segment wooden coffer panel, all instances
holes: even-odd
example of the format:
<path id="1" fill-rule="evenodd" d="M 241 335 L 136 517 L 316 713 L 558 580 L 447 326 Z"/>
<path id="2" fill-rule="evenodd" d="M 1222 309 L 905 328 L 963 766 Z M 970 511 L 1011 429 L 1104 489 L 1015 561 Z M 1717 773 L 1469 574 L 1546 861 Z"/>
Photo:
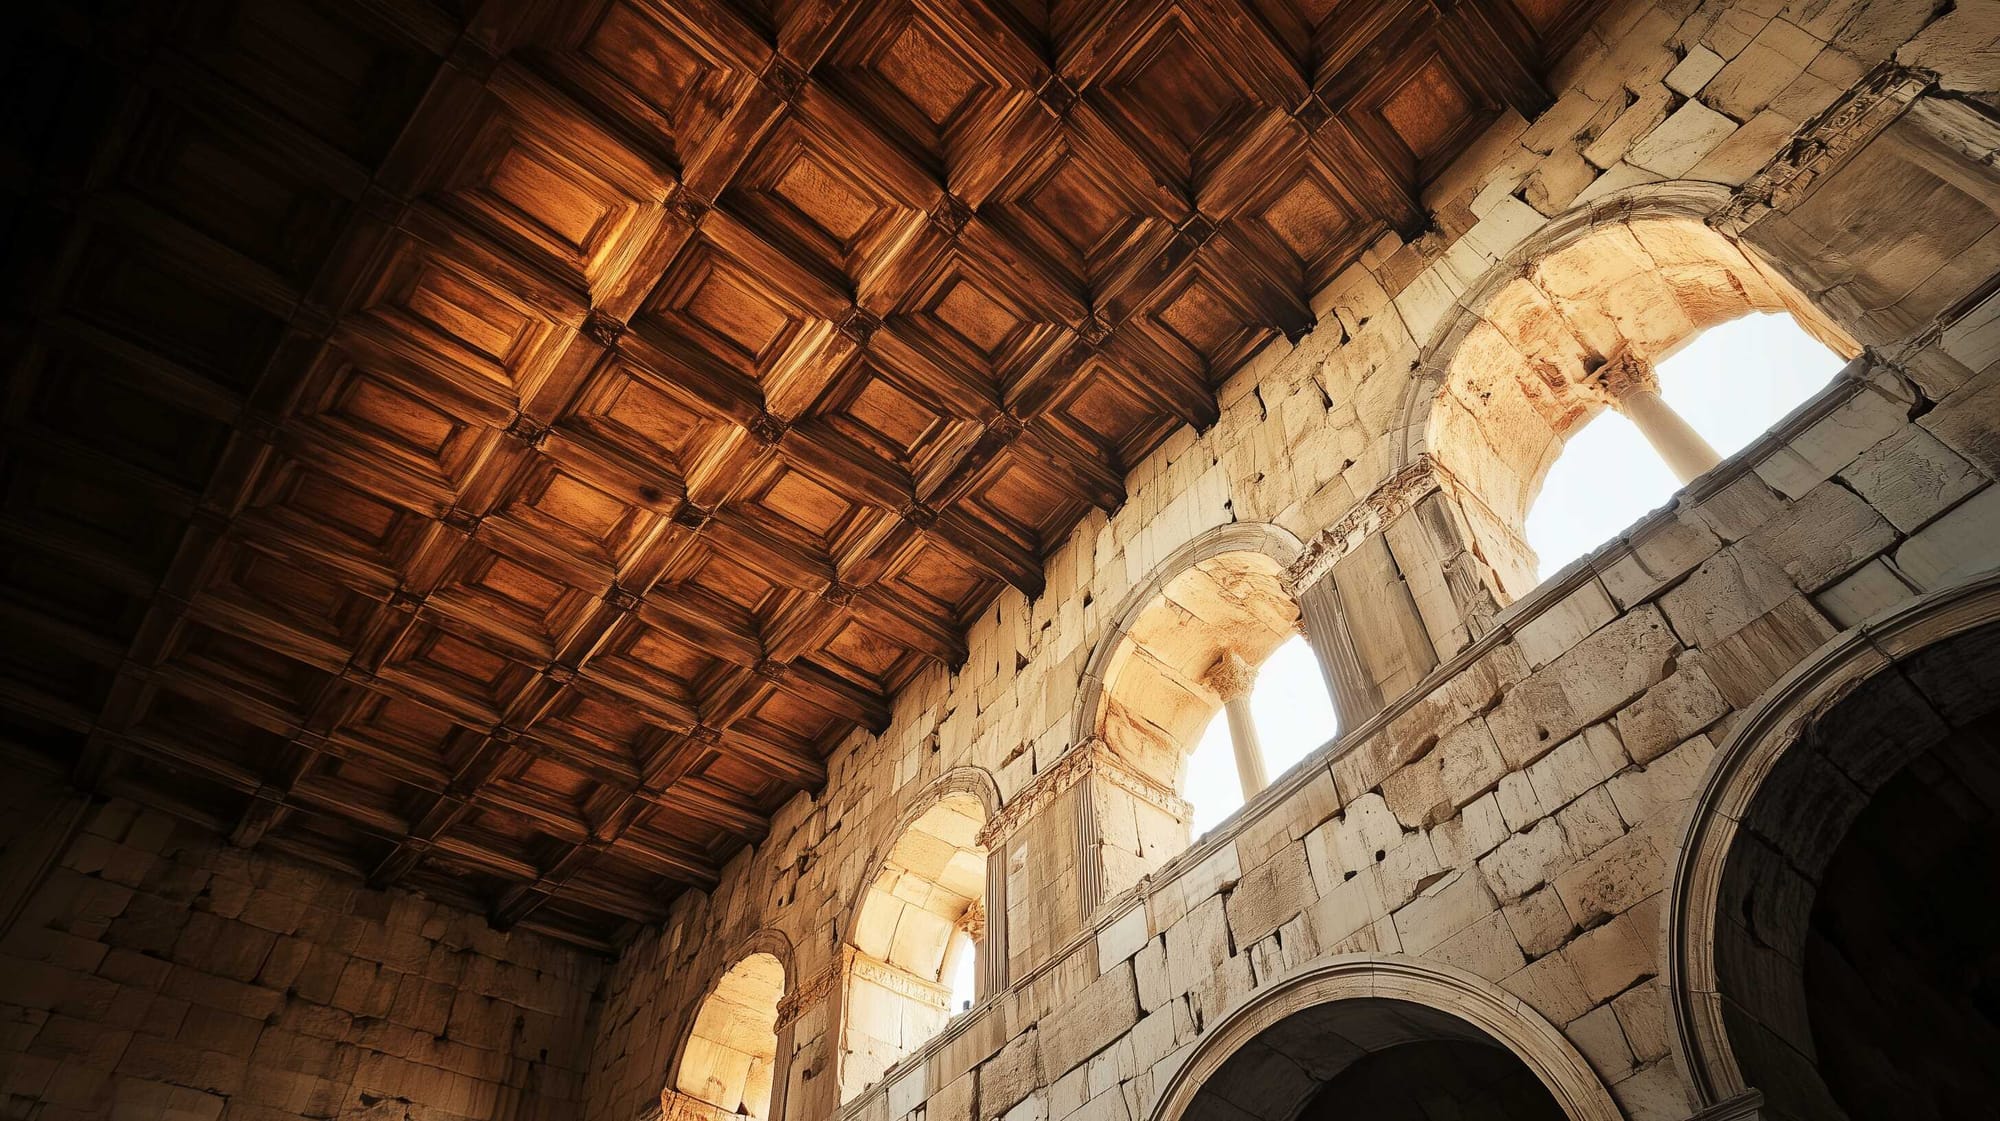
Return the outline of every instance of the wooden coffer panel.
<path id="1" fill-rule="evenodd" d="M 11 371 L 6 397 L 4 741 L 70 769 L 83 787 L 131 795 L 271 846 L 605 949 L 763 834 L 777 804 L 825 782 L 825 754 L 851 729 L 884 727 L 892 694 L 927 662 L 960 663 L 966 624 L 1007 585 L 1038 595 L 1043 558 L 1090 508 L 1117 509 L 1127 469 L 1178 425 L 1214 422 L 1214 387 L 1269 338 L 1312 330 L 1308 297 L 1384 231 L 1423 229 L 1420 187 L 1499 112 L 1538 110 L 1540 74 L 1590 13 L 1544 0 L 1192 0 L 1143 2 L 579 0 L 452 4 L 201 0 L 130 7 L 123 24 L 96 23 L 61 4 L 26 38 L 9 94 L 17 209 L 9 255 Z"/>

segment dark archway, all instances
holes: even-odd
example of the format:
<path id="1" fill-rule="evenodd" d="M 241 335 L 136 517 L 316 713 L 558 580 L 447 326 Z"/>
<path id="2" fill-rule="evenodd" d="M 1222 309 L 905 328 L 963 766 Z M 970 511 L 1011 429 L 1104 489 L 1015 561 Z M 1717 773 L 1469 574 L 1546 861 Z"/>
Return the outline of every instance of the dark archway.
<path id="1" fill-rule="evenodd" d="M 1433 1040 L 1404 1044 L 1364 1056 L 1324 1087 L 1298 1115 L 1297 1121 L 1435 1121 L 1441 1117 L 1471 1121 L 1565 1121 L 1564 1115 L 1547 1090 L 1518 1058 L 1499 1046 L 1466 1040 Z"/>
<path id="2" fill-rule="evenodd" d="M 1180 1121 L 1430 1121 L 1445 1116 L 1477 1121 L 1565 1121 L 1565 1112 L 1534 1072 L 1504 1044 L 1448 1012 L 1410 1001 L 1361 997 L 1302 1008 L 1269 1026 L 1229 1056 L 1194 1096 Z"/>
<path id="3" fill-rule="evenodd" d="M 1762 1092 L 1774 1116 L 1929 1121 L 1985 1114 L 2000 1097 L 2000 888 L 2000 624 L 1986 624 L 1885 663 L 1803 726 L 1795 743 L 1776 759 L 1744 810 L 1722 869 L 1714 925 L 1714 961 L 1721 1020 L 1744 1084 Z"/>

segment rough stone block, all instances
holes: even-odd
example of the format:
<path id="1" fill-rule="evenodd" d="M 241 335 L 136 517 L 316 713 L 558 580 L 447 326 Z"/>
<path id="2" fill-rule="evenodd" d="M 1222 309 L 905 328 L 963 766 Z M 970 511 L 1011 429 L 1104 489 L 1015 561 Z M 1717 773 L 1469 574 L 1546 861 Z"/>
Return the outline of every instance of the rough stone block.
<path id="1" fill-rule="evenodd" d="M 1227 898 L 1226 912 L 1235 945 L 1246 946 L 1269 934 L 1313 902 L 1316 898 L 1303 845 L 1291 844 L 1246 874 Z"/>
<path id="2" fill-rule="evenodd" d="M 1502 904 L 1517 900 L 1528 892 L 1549 882 L 1573 860 L 1567 838 L 1554 818 L 1546 818 L 1526 832 L 1514 835 L 1479 862 L 1479 868 Z"/>
<path id="3" fill-rule="evenodd" d="M 1910 424 L 1862 454 L 1842 471 L 1841 478 L 1896 528 L 1909 533 L 1986 482 L 1971 465 L 1922 428 Z"/>
<path id="4" fill-rule="evenodd" d="M 1800 590 L 1812 593 L 1861 564 L 1897 540 L 1892 526 L 1851 490 L 1831 480 L 1813 489 L 1790 507 L 1773 517 L 1747 538 L 1747 544 L 1782 568 Z"/>
<path id="5" fill-rule="evenodd" d="M 1617 734 L 1632 761 L 1646 764 L 1721 718 L 1729 709 L 1728 703 L 1700 665 L 1690 660 L 1616 715 Z"/>
<path id="6" fill-rule="evenodd" d="M 1795 594 L 1791 581 L 1767 557 L 1740 544 L 1721 551 L 1660 599 L 1660 606 L 1681 638 L 1690 645 L 1706 648 L 1719 643 Z"/>

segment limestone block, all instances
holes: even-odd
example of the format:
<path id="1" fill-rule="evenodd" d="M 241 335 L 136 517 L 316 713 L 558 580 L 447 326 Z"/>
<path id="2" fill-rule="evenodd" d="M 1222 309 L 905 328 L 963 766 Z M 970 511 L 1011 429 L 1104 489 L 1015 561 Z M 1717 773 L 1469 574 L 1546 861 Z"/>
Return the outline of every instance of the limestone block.
<path id="1" fill-rule="evenodd" d="M 1394 913 L 1393 920 L 1405 952 L 1421 955 L 1497 909 L 1498 904 L 1477 869 L 1460 869 L 1427 888 Z"/>
<path id="2" fill-rule="evenodd" d="M 1246 873 L 1227 898 L 1226 913 L 1235 945 L 1246 946 L 1268 935 L 1316 899 L 1303 845 L 1294 843 L 1286 846 L 1264 863 Z"/>
<path id="3" fill-rule="evenodd" d="M 1527 776 L 1542 807 L 1552 810 L 1561 808 L 1622 770 L 1630 761 L 1617 735 L 1608 724 L 1597 724 L 1565 742 L 1528 768 Z"/>
<path id="4" fill-rule="evenodd" d="M 1661 177 L 1657 173 L 1620 161 L 1607 169 L 1579 194 L 1572 206 L 1583 206 L 1609 195 L 1631 188 L 1660 181 Z"/>
<path id="5" fill-rule="evenodd" d="M 1909 387 L 1891 374 L 1873 370 L 1860 390 L 1838 407 L 1757 465 L 1756 475 L 1791 498 L 1801 497 L 1873 446 L 1892 435 L 1906 423 L 1915 399 Z"/>
<path id="6" fill-rule="evenodd" d="M 1710 79 L 1724 67 L 1724 60 L 1714 52 L 1702 46 L 1694 46 L 1665 78 L 1664 83 L 1668 88 L 1686 97 L 1693 98 Z"/>
<path id="7" fill-rule="evenodd" d="M 1316 892 L 1323 895 L 1357 872 L 1374 866 L 1385 852 L 1403 842 L 1403 830 L 1381 794 L 1370 793 L 1354 800 L 1342 814 L 1311 832 L 1305 839 L 1304 845 Z"/>
<path id="8" fill-rule="evenodd" d="M 1521 682 L 1484 719 L 1491 737 L 1508 768 L 1516 770 L 1537 759 L 1580 727 L 1583 721 L 1573 710 L 1555 668 L 1550 667 Z"/>
<path id="9" fill-rule="evenodd" d="M 1554 674 L 1574 719 L 1586 723 L 1603 717 L 1660 679 L 1680 646 L 1658 611 L 1647 605 L 1631 612 L 1600 629 L 1543 672 Z"/>
<path id="10" fill-rule="evenodd" d="M 1784 19 L 1772 19 L 1762 28 L 1750 43 L 1711 80 L 1703 92 L 1703 99 L 1720 111 L 1739 119 L 1747 119 L 1763 107 L 1802 72 L 1824 46 L 1821 41 Z"/>
<path id="11" fill-rule="evenodd" d="M 1757 551 L 1738 544 L 1721 551 L 1660 599 L 1660 606 L 1676 632 L 1688 645 L 1706 648 L 1716 645 L 1795 594 L 1792 583 L 1774 563 Z"/>
<path id="12" fill-rule="evenodd" d="M 1409 829 L 1426 828 L 1449 816 L 1453 809 L 1442 782 L 1439 752 L 1431 751 L 1384 778 L 1381 787 L 1384 798 L 1400 823 Z"/>
<path id="13" fill-rule="evenodd" d="M 1794 595 L 1744 626 L 1728 638 L 1702 652 L 1704 666 L 1712 682 L 1735 707 L 1748 705 L 1779 677 L 1835 633 L 1832 627 L 1805 597 Z"/>
<path id="14" fill-rule="evenodd" d="M 1011 1041 L 979 1068 L 977 1081 L 979 1116 L 999 1117 L 1044 1084 L 1039 1045 L 1040 1035 L 1033 1026 Z"/>
<path id="15" fill-rule="evenodd" d="M 1002 1116 L 1000 1121 L 1049 1121 L 1050 1117 L 1048 1098 L 1043 1094 L 1037 1093 L 1019 1103 Z"/>
<path id="16" fill-rule="evenodd" d="M 1447 868 L 1467 865 L 1489 852 L 1506 838 L 1510 832 L 1500 808 L 1496 794 L 1488 793 L 1468 804 L 1459 815 L 1431 830 L 1430 836 L 1439 864 Z"/>
<path id="17" fill-rule="evenodd" d="M 1957 453 L 1992 473 L 2000 472 L 2000 365 L 1994 365 L 1971 377 L 1972 370 L 1935 351 L 1925 350 L 1911 363 L 1929 374 L 1912 371 L 1933 395 L 1941 398 L 1936 405 L 1916 422 Z"/>
<path id="18" fill-rule="evenodd" d="M 1164 942 L 1162 938 L 1153 938 L 1132 957 L 1136 987 L 1142 1010 L 1150 1012 L 1156 1010 L 1177 995 L 1171 989 Z"/>
<path id="19" fill-rule="evenodd" d="M 1131 957 L 1148 942 L 1150 935 L 1147 912 L 1144 905 L 1137 905 L 1130 908 L 1116 919 L 1100 927 L 1096 935 L 1098 963 L 1100 973 Z"/>
<path id="20" fill-rule="evenodd" d="M 1509 903 L 1550 881 L 1573 860 L 1565 834 L 1554 818 L 1545 818 L 1526 832 L 1514 835 L 1479 862 L 1479 867 L 1500 903 Z"/>
<path id="21" fill-rule="evenodd" d="M 1662 852 L 1656 830 L 1639 830 L 1627 834 L 1598 850 L 1558 876 L 1554 886 L 1578 924 L 1587 926 L 1627 909 L 1661 888 L 1668 876 L 1666 855 Z"/>
<path id="22" fill-rule="evenodd" d="M 1427 956 L 1449 965 L 1468 970 L 1490 981 L 1497 982 L 1519 971 L 1526 963 L 1521 951 L 1508 930 L 1503 917 L 1496 909 L 1436 947 Z"/>
<path id="23" fill-rule="evenodd" d="M 888 1115 L 893 1118 L 906 1117 L 925 1101 L 929 1072 L 927 1064 L 918 1062 L 899 1073 L 887 1086 Z"/>
<path id="24" fill-rule="evenodd" d="M 1747 538 L 1747 543 L 1783 569 L 1797 587 L 1810 594 L 1848 572 L 1894 542 L 1897 536 L 1890 524 L 1850 489 L 1830 480 L 1813 489 L 1788 508 L 1778 513 Z"/>
<path id="25" fill-rule="evenodd" d="M 1721 542 L 1701 520 L 1677 517 L 1647 519 L 1629 538 L 1630 551 L 1617 556 L 1601 570 L 1600 580 L 1620 608 L 1629 609 L 1655 594 L 1658 590 L 1697 566 L 1720 549 Z"/>
<path id="26" fill-rule="evenodd" d="M 1507 768 L 1484 720 L 1473 720 L 1444 735 L 1434 753 L 1439 760 L 1440 778 L 1446 799 L 1454 809 L 1467 805 L 1493 789 Z"/>
<path id="27" fill-rule="evenodd" d="M 1509 929 L 1526 956 L 1532 960 L 1559 948 L 1577 928 L 1570 912 L 1553 886 L 1543 886 L 1502 907 Z"/>
<path id="28" fill-rule="evenodd" d="M 1548 953 L 1502 980 L 1500 985 L 1552 1023 L 1566 1023 L 1587 1012 L 1595 1003 L 1585 990 L 1581 979 L 1565 953 Z"/>
<path id="29" fill-rule="evenodd" d="M 1593 788 L 1558 811 L 1554 817 L 1570 840 L 1572 848 L 1580 856 L 1591 853 L 1616 840 L 1625 833 L 1625 825 L 1602 785 Z"/>
<path id="30" fill-rule="evenodd" d="M 1895 552 L 1896 568 L 1926 590 L 1943 587 L 2000 564 L 2000 487 L 1987 487 L 1909 538 Z"/>
<path id="31" fill-rule="evenodd" d="M 1668 1034 L 1670 1023 L 1663 982 L 1656 979 L 1632 988 L 1614 1000 L 1611 1006 L 1635 1058 L 1639 1063 L 1647 1063 L 1665 1056 L 1669 1048 Z"/>
<path id="32" fill-rule="evenodd" d="M 1608 1082 L 1628 1075 L 1638 1064 L 1611 1005 L 1601 1005 L 1563 1027 L 1564 1035 L 1574 1044 L 1600 1076 Z"/>
<path id="33" fill-rule="evenodd" d="M 1596 167 L 1607 170 L 1620 163 L 1634 142 L 1660 125 L 1668 116 L 1669 94 L 1663 89 L 1648 91 L 1626 106 L 1603 132 L 1582 149 L 1583 157 Z"/>
<path id="34" fill-rule="evenodd" d="M 1910 533 L 1986 482 L 1976 470 L 1920 426 L 1908 425 L 1861 455 L 1843 470 L 1840 477 L 1896 528 Z"/>
<path id="35" fill-rule="evenodd" d="M 1324 952 L 1329 952 L 1387 913 L 1388 908 L 1376 870 L 1371 867 L 1340 882 L 1322 896 L 1308 913 L 1313 936 Z"/>
<path id="36" fill-rule="evenodd" d="M 1495 792 L 1496 804 L 1508 828 L 1517 832 L 1525 829 L 1534 822 L 1549 815 L 1554 809 L 1543 804 L 1526 772 L 1517 770 L 1503 776 Z"/>
<path id="37" fill-rule="evenodd" d="M 1606 790 L 1624 821 L 1635 825 L 1661 817 L 1677 820 L 1682 804 L 1696 792 L 1713 755 L 1715 743 L 1706 735 L 1696 735 L 1672 750 L 1639 766 L 1624 770 L 1607 781 Z"/>
<path id="38" fill-rule="evenodd" d="M 1738 127 L 1736 121 L 1711 109 L 1698 100 L 1690 99 L 1655 128 L 1637 141 L 1625 157 L 1629 163 L 1668 178 L 1680 177 L 1730 136 Z"/>
<path id="39" fill-rule="evenodd" d="M 1411 833 L 1403 843 L 1387 851 L 1384 858 L 1376 867 L 1384 902 L 1389 909 L 1400 907 L 1426 886 L 1436 880 L 1444 870 L 1438 862 L 1434 848 L 1422 834 Z"/>
<path id="40" fill-rule="evenodd" d="M 1630 908 L 1607 923 L 1587 931 L 1571 941 L 1561 952 L 1575 969 L 1586 994 L 1593 1003 L 1600 1003 L 1621 993 L 1641 977 L 1657 974 L 1659 970 L 1652 948 L 1657 938 L 1659 896 L 1655 895 L 1642 904 Z"/>
<path id="41" fill-rule="evenodd" d="M 1165 932 L 1165 942 L 1169 995 L 1179 995 L 1190 991 L 1222 961 L 1230 955 L 1229 931 L 1223 899 L 1211 897 L 1193 908 L 1178 922 Z"/>
<path id="42" fill-rule="evenodd" d="M 1689 179 L 1739 186 L 1747 182 L 1769 162 L 1772 153 L 1788 140 L 1799 127 L 1800 120 L 1773 109 L 1766 109 L 1752 117 L 1693 166 L 1685 175 Z"/>
<path id="43" fill-rule="evenodd" d="M 977 1116 L 975 1110 L 978 1079 L 973 1073 L 967 1072 L 943 1086 L 926 1101 L 924 1115 L 925 1121 L 974 1121 Z"/>
<path id="44" fill-rule="evenodd" d="M 1531 669 L 1539 669 L 1561 656 L 1618 614 L 1603 586 L 1592 578 L 1515 629 L 1516 644 Z"/>
<path id="45" fill-rule="evenodd" d="M 1878 557 L 1822 591 L 1812 601 L 1841 628 L 1850 627 L 1913 597 L 1916 591 Z"/>
<path id="46" fill-rule="evenodd" d="M 1727 712 L 1730 706 L 1699 664 L 1691 659 L 1616 715 L 1617 736 L 1632 761 L 1643 764 L 1651 761 L 1718 720 Z"/>
<path id="47" fill-rule="evenodd" d="M 1580 152 L 1563 146 L 1539 163 L 1523 185 L 1523 199 L 1539 213 L 1552 217 L 1566 211 L 1598 175 L 1598 169 L 1585 160 Z"/>

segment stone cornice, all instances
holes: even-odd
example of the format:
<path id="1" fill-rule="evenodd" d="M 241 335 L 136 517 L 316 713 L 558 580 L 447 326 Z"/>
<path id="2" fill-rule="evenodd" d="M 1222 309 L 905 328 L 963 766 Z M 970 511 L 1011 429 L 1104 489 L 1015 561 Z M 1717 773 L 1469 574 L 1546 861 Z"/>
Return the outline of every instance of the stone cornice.
<path id="1" fill-rule="evenodd" d="M 844 948 L 841 955 L 824 969 L 804 980 L 783 995 L 778 1004 L 774 1030 L 780 1033 L 826 999 L 845 974 L 846 958 L 852 949 Z"/>
<path id="2" fill-rule="evenodd" d="M 1871 71 L 1848 93 L 1803 127 L 1785 148 L 1707 221 L 1710 226 L 1732 236 L 1740 236 L 1749 226 L 1771 212 L 1786 209 L 1851 152 L 1873 139 L 1937 80 L 1933 73 L 1884 62 Z"/>
<path id="3" fill-rule="evenodd" d="M 1293 589 L 1302 591 L 1318 583 L 1330 573 L 1335 563 L 1364 541 L 1413 508 L 1424 497 L 1441 488 L 1443 471 L 1427 452 L 1394 473 L 1365 498 L 1307 542 L 1298 559 L 1287 569 L 1286 578 Z"/>
<path id="4" fill-rule="evenodd" d="M 1189 804 L 1166 786 L 1132 768 L 1100 738 L 1093 737 L 1075 746 L 1002 807 L 979 832 L 976 842 L 990 850 L 1010 836 L 1055 799 L 1093 774 L 1184 821 L 1192 814 Z"/>

